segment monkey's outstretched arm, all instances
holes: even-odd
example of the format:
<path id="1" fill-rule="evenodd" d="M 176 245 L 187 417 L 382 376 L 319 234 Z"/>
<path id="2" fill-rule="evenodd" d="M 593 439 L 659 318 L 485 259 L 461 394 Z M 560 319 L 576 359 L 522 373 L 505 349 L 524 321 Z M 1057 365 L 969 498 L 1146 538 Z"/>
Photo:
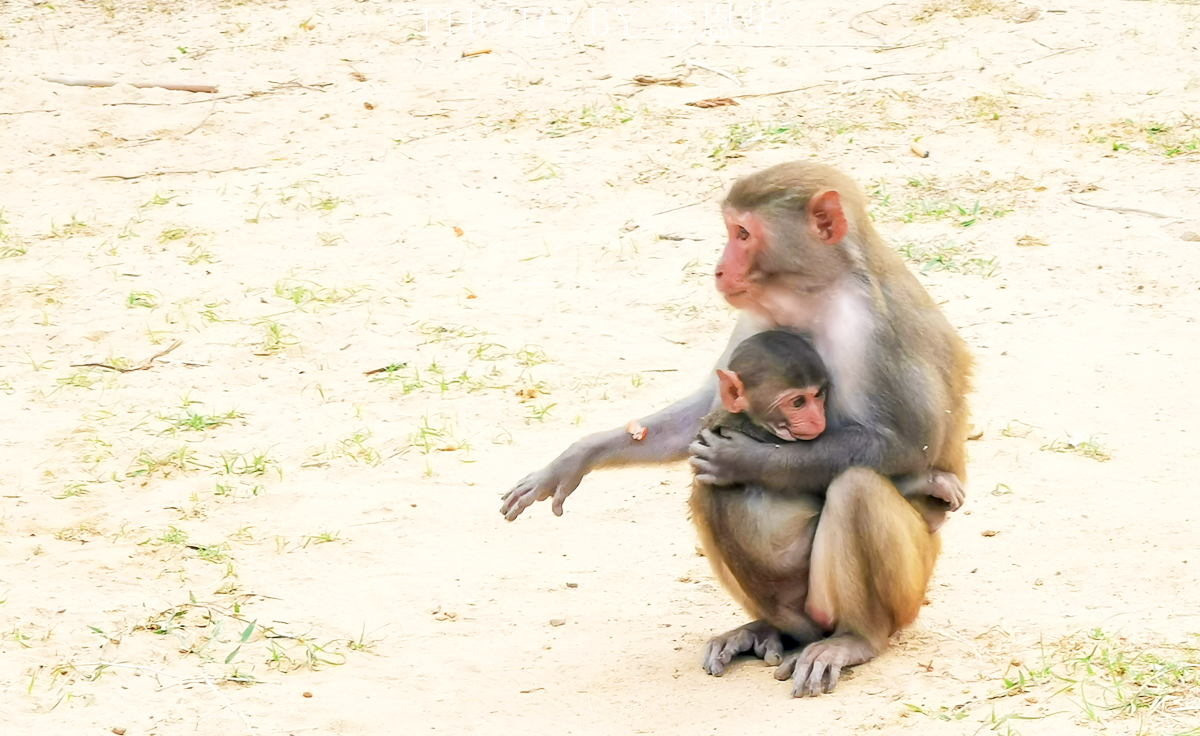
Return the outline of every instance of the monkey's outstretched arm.
<path id="1" fill-rule="evenodd" d="M 716 398 L 716 383 L 713 379 L 692 395 L 640 421 L 646 431 L 644 440 L 638 441 L 623 427 L 593 434 L 574 443 L 544 468 L 528 475 L 503 496 L 501 511 L 509 521 L 514 520 L 523 510 L 537 501 L 553 497 L 552 508 L 554 514 L 562 516 L 564 500 L 576 489 L 586 474 L 597 469 L 683 460 L 687 455 L 689 446 L 699 429 L 703 418 L 713 409 Z"/>
<path id="2" fill-rule="evenodd" d="M 704 429 L 689 449 L 698 480 L 720 486 L 755 483 L 781 494 L 821 494 L 837 476 L 850 467 L 867 467 L 890 477 L 927 468 L 929 460 L 921 445 L 901 440 L 893 433 L 859 426 L 851 426 L 827 431 L 815 440 L 805 442 L 761 443 L 736 433 L 725 437 Z"/>
<path id="3" fill-rule="evenodd" d="M 647 430 L 643 440 L 635 440 L 625 427 L 594 434 L 577 441 L 545 467 L 525 477 L 503 496 L 501 512 L 511 522 L 534 502 L 553 498 L 552 509 L 557 516 L 562 514 L 564 501 L 578 486 L 585 475 L 596 469 L 677 461 L 687 457 L 690 445 L 700 428 L 702 420 L 719 402 L 717 377 L 713 372 L 698 391 L 639 422 Z M 743 316 L 739 321 L 718 364 L 720 368 L 726 367 L 733 348 L 750 335 L 762 330 L 762 326 L 750 317 Z"/>

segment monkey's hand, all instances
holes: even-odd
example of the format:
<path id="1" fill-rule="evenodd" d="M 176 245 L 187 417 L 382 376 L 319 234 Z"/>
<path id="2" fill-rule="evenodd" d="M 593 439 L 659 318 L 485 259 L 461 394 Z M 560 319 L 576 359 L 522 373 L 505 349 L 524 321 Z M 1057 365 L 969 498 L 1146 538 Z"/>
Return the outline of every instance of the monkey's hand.
<path id="1" fill-rule="evenodd" d="M 715 486 L 726 486 L 742 484 L 759 480 L 759 474 L 754 471 L 761 463 L 757 459 L 765 447 L 773 447 L 735 432 L 727 436 L 705 429 L 689 447 L 689 461 L 696 473 L 697 481 Z"/>
<path id="2" fill-rule="evenodd" d="M 960 479 L 955 474 L 943 471 L 932 471 L 926 489 L 927 494 L 946 502 L 950 511 L 957 511 L 965 501 L 965 488 Z"/>
<path id="3" fill-rule="evenodd" d="M 535 502 L 553 498 L 552 511 L 557 517 L 563 514 L 563 503 L 570 494 L 576 490 L 583 478 L 591 470 L 584 454 L 572 447 L 542 469 L 528 475 L 522 479 L 509 491 L 503 496 L 501 512 L 509 522 L 514 520 L 529 506 Z"/>

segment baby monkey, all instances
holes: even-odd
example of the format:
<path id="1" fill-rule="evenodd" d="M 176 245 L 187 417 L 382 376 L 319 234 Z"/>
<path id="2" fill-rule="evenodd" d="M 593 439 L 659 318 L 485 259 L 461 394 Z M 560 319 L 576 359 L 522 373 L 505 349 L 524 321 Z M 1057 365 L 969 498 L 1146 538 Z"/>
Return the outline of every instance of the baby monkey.
<path id="1" fill-rule="evenodd" d="M 718 370 L 721 399 L 725 412 L 718 410 L 705 423 L 710 429 L 734 431 L 760 442 L 811 441 L 820 436 L 826 429 L 825 402 L 830 387 L 828 371 L 809 339 L 795 332 L 776 329 L 755 334 L 741 343 L 732 354 L 728 370 Z M 959 509 L 965 498 L 965 491 L 959 478 L 951 472 L 933 470 L 925 473 L 904 476 L 892 479 L 900 493 L 912 503 L 925 520 L 931 533 L 936 532 L 946 520 L 946 512 Z"/>

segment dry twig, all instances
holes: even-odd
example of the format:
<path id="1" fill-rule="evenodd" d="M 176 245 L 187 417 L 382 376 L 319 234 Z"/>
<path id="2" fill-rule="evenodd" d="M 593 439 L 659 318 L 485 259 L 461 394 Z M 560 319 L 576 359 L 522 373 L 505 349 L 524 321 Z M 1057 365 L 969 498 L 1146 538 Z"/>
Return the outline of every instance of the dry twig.
<path id="1" fill-rule="evenodd" d="M 209 85 L 196 85 L 165 82 L 124 82 L 136 88 L 161 88 L 171 90 L 204 93 L 217 93 L 218 87 Z M 114 86 L 122 82 L 111 80 L 100 80 L 70 77 L 42 77 L 43 81 L 70 86 L 105 87 Z"/>
<path id="2" fill-rule="evenodd" d="M 1073 197 L 1070 199 L 1077 204 L 1094 208 L 1120 213 L 1132 213 L 1141 214 L 1162 219 L 1180 219 L 1178 217 L 1136 208 L 1103 205 L 1088 203 Z"/>
<path id="3" fill-rule="evenodd" d="M 95 363 L 71 364 L 71 367 L 96 367 L 120 372 L 124 373 L 143 370 L 147 370 L 152 367 L 153 362 L 171 352 L 183 344 L 183 341 L 176 340 L 171 346 L 164 350 L 157 353 L 136 366 L 130 367 L 126 367 L 103 363 Z"/>

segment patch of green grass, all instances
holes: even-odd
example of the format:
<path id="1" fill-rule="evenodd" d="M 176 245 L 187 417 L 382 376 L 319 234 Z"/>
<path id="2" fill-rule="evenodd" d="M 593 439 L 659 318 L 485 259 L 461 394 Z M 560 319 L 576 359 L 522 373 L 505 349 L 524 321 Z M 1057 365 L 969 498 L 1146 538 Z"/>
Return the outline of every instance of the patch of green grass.
<path id="1" fill-rule="evenodd" d="M 214 263 L 214 259 L 208 249 L 200 245 L 193 244 L 190 249 L 187 255 L 183 257 L 186 264 L 194 266 L 203 263 Z"/>
<path id="2" fill-rule="evenodd" d="M 133 291 L 127 296 L 126 303 L 128 307 L 154 308 L 158 306 L 158 299 L 153 293 L 144 291 Z"/>
<path id="3" fill-rule="evenodd" d="M 417 325 L 417 332 L 426 338 L 426 342 L 431 344 L 444 343 L 455 345 L 460 344 L 466 340 L 485 336 L 487 332 L 473 327 L 450 324 L 438 324 L 428 322 Z"/>
<path id="4" fill-rule="evenodd" d="M 13 237 L 6 228 L 9 223 L 4 216 L 4 211 L 0 208 L 0 259 L 15 257 L 25 255 L 27 251 L 27 247 L 23 243 L 15 242 Z"/>
<path id="5" fill-rule="evenodd" d="M 59 500 L 74 497 L 86 496 L 90 491 L 86 484 L 79 482 L 68 484 L 59 495 L 54 497 Z"/>
<path id="6" fill-rule="evenodd" d="M 1165 121 L 1137 121 L 1127 118 L 1119 122 L 1089 130 L 1084 137 L 1085 142 L 1102 144 L 1114 151 L 1138 149 L 1161 153 L 1169 158 L 1193 153 L 1200 151 L 1200 135 L 1195 124 L 1188 120 L 1184 124 L 1174 125 Z"/>
<path id="7" fill-rule="evenodd" d="M 975 224 L 982 218 L 998 218 L 1010 213 L 1008 209 L 983 206 L 978 199 L 968 205 L 950 201 L 921 199 L 917 200 L 905 200 L 898 218 L 905 222 L 912 222 L 919 219 L 954 219 L 962 227 L 969 227 Z"/>
<path id="8" fill-rule="evenodd" d="M 227 561 L 228 557 L 224 545 L 199 545 L 195 547 L 199 559 L 209 562 L 218 563 Z"/>
<path id="9" fill-rule="evenodd" d="M 290 278 L 286 278 L 275 282 L 274 291 L 276 296 L 290 301 L 297 306 L 303 306 L 311 303 L 330 304 L 343 301 L 355 293 L 354 289 L 341 290 L 332 288 L 323 287 L 314 282 Z"/>
<path id="10" fill-rule="evenodd" d="M 997 258 L 976 256 L 972 255 L 962 247 L 952 242 L 939 245 L 904 243 L 897 247 L 897 251 L 907 260 L 917 265 L 922 272 L 941 271 L 987 277 L 995 275 L 999 269 L 999 262 Z"/>
<path id="11" fill-rule="evenodd" d="M 283 474 L 279 462 L 272 458 L 265 451 L 255 451 L 243 454 L 237 453 L 222 454 L 222 470 L 227 475 L 240 475 L 261 476 L 266 474 L 269 470 L 274 470 L 281 479 Z"/>
<path id="12" fill-rule="evenodd" d="M 544 422 L 551 411 L 556 405 L 556 403 L 540 404 L 530 402 L 527 406 L 527 413 L 525 418 L 526 424 L 535 421 Z"/>
<path id="13" fill-rule="evenodd" d="M 962 706 L 954 707 L 941 706 L 932 710 L 914 704 L 904 703 L 904 706 L 911 711 L 930 717 L 931 719 L 943 721 L 956 721 L 964 719 L 970 715 L 969 711 Z"/>
<path id="14" fill-rule="evenodd" d="M 1092 436 L 1085 438 L 1074 436 L 1068 436 L 1067 438 L 1057 439 L 1046 445 L 1041 446 L 1040 450 L 1061 453 L 1074 453 L 1101 462 L 1111 459 L 1111 454 Z"/>
<path id="15" fill-rule="evenodd" d="M 87 388 L 91 388 L 96 382 L 88 370 L 80 370 L 68 376 L 57 378 L 58 385 L 66 387 Z"/>
<path id="16" fill-rule="evenodd" d="M 306 537 L 303 546 L 308 546 L 308 544 L 320 544 L 341 541 L 339 533 L 326 531 Z"/>
<path id="17" fill-rule="evenodd" d="M 378 465 L 382 459 L 378 450 L 366 444 L 372 433 L 366 430 L 359 430 L 349 436 L 338 441 L 339 450 L 345 457 L 371 465 Z"/>
<path id="18" fill-rule="evenodd" d="M 191 231 L 187 228 L 177 227 L 164 229 L 159 236 L 159 243 L 165 243 L 187 238 Z"/>
<path id="19" fill-rule="evenodd" d="M 534 345 L 526 345 L 518 350 L 513 356 L 521 366 L 532 367 L 549 361 L 549 358 L 543 349 Z"/>
<path id="20" fill-rule="evenodd" d="M 76 236 L 91 235 L 95 233 L 94 229 L 89 226 L 84 222 L 78 219 L 76 215 L 72 214 L 70 219 L 66 224 L 59 226 L 51 225 L 51 237 L 64 239 Z"/>
<path id="21" fill-rule="evenodd" d="M 339 233 L 327 232 L 317 232 L 317 240 L 318 244 L 323 247 L 331 247 L 343 244 L 348 242 L 347 238 Z"/>
<path id="22" fill-rule="evenodd" d="M 161 536 L 158 541 L 162 544 L 181 545 L 186 544 L 189 534 L 185 531 L 172 526 L 165 532 Z"/>
<path id="23" fill-rule="evenodd" d="M 450 417 L 443 415 L 432 416 L 422 416 L 414 432 L 409 435 L 409 444 L 426 454 L 437 451 L 442 452 L 463 451 L 468 454 L 471 446 L 468 440 L 456 437 L 456 423 Z"/>
<path id="24" fill-rule="evenodd" d="M 230 424 L 234 419 L 242 418 L 242 414 L 232 409 L 223 414 L 203 414 L 188 407 L 181 412 L 169 415 L 159 415 L 159 419 L 167 423 L 174 429 L 186 431 L 205 431 Z"/>
<path id="25" fill-rule="evenodd" d="M 212 467 L 198 461 L 195 452 L 185 444 L 176 450 L 157 457 L 145 449 L 141 450 L 131 465 L 130 469 L 126 471 L 126 477 L 132 478 L 139 477 L 152 477 L 157 474 L 163 477 L 169 477 L 177 472 L 186 473 L 202 469 L 208 469 Z"/>
<path id="26" fill-rule="evenodd" d="M 808 127 L 798 122 L 784 122 L 769 121 L 736 124 L 717 136 L 715 146 L 708 157 L 722 162 L 731 156 L 758 146 L 771 146 L 792 144 L 806 137 L 808 133 Z"/>
<path id="27" fill-rule="evenodd" d="M 1025 423 L 1018 420 L 1011 420 L 1004 428 L 999 431 L 1002 436 L 1016 438 L 1023 438 L 1029 436 L 1033 429 L 1031 425 Z"/>
<path id="28" fill-rule="evenodd" d="M 555 138 L 591 128 L 602 128 L 615 127 L 632 121 L 635 116 L 635 111 L 620 103 L 614 103 L 610 105 L 585 105 L 577 111 L 555 113 L 542 132 L 545 137 Z"/>
<path id="29" fill-rule="evenodd" d="M 262 333 L 262 339 L 255 351 L 259 355 L 272 355 L 280 352 L 290 347 L 299 345 L 299 340 L 284 326 L 278 322 L 268 319 L 257 323 Z"/>
<path id="30" fill-rule="evenodd" d="M 162 206 L 171 202 L 175 197 L 173 196 L 169 197 L 165 197 L 157 193 L 156 192 L 152 199 L 147 202 L 143 205 L 143 208 L 147 208 L 153 206 Z"/>

